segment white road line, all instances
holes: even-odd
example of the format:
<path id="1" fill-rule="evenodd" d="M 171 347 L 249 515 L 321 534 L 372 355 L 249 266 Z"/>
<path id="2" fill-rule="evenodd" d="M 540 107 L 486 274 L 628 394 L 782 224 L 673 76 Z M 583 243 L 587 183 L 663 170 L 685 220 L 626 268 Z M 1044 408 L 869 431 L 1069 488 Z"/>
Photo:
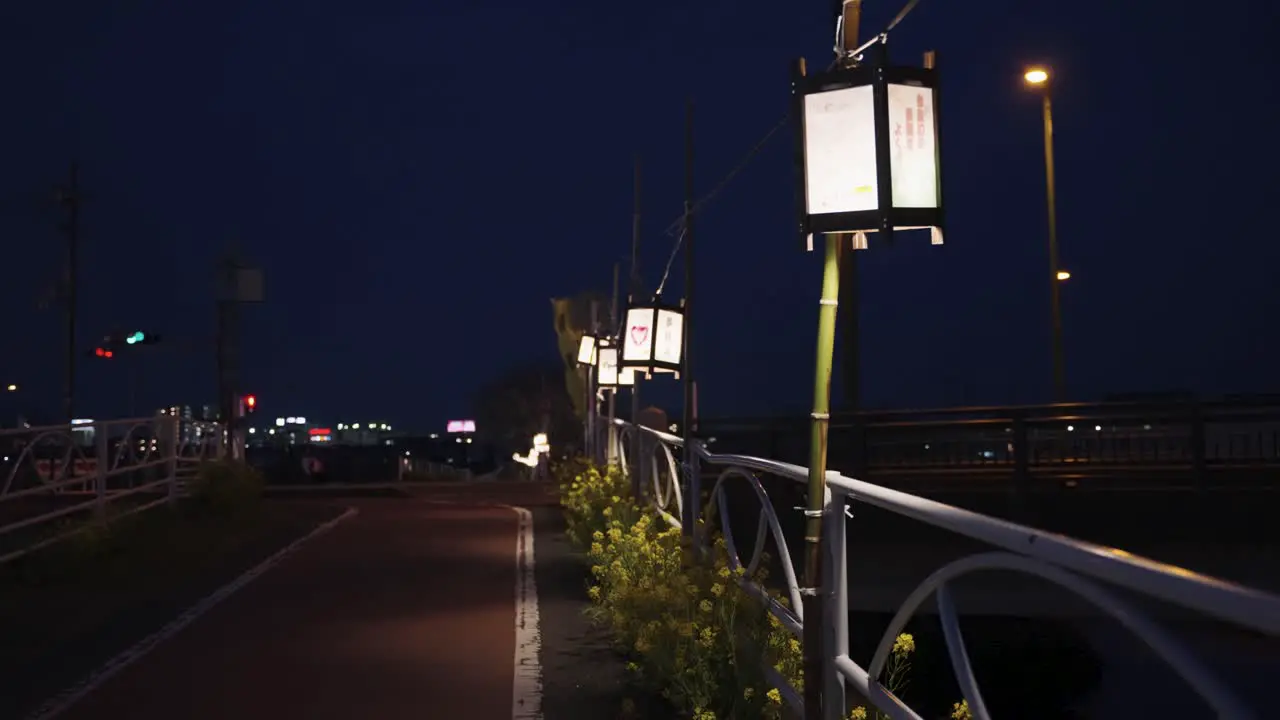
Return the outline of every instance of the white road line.
<path id="1" fill-rule="evenodd" d="M 101 667 L 79 682 L 50 699 L 28 716 L 26 720 L 51 720 L 66 711 L 118 673 L 142 658 L 166 640 L 172 637 L 227 598 L 288 557 L 308 541 L 330 530 L 343 521 L 356 515 L 359 511 L 352 506 L 339 516 L 320 525 L 197 603 L 166 625 L 108 661 Z"/>
<path id="2" fill-rule="evenodd" d="M 527 508 L 506 506 L 518 514 L 518 525 L 516 559 L 516 634 L 514 665 L 512 719 L 517 720 L 542 720 L 542 680 L 539 656 L 540 650 L 539 613 L 535 574 L 534 533 L 532 514 Z"/>

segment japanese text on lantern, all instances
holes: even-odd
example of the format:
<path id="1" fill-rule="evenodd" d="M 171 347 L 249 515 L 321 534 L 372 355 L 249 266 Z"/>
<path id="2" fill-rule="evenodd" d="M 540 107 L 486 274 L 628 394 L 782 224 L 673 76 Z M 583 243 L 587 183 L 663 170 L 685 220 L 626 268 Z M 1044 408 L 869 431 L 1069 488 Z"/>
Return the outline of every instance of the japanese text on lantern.
<path id="1" fill-rule="evenodd" d="M 938 174 L 932 90 L 914 86 L 890 84 L 888 88 L 889 110 L 894 145 L 890 160 L 893 189 L 893 203 L 895 207 L 912 208 L 938 208 Z"/>

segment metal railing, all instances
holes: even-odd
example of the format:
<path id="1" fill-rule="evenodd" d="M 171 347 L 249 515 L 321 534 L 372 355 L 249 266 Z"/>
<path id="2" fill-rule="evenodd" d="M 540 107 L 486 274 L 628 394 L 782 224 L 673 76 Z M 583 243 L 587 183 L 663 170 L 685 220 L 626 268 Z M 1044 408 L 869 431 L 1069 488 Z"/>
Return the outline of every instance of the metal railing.
<path id="1" fill-rule="evenodd" d="M 472 479 L 472 474 L 469 468 L 461 468 L 445 463 L 410 457 L 402 457 L 398 464 L 398 481 L 404 481 L 412 479 L 415 475 L 428 477 L 433 480 L 454 481 L 467 481 Z"/>
<path id="2" fill-rule="evenodd" d="M 160 415 L 153 417 L 100 421 L 90 423 L 0 430 L 0 565 L 84 531 L 91 524 L 70 522 L 87 515 L 100 524 L 143 511 L 178 498 L 185 490 L 187 481 L 195 477 L 201 462 L 221 455 L 224 431 L 217 424 L 182 420 L 172 416 Z"/>
<path id="3" fill-rule="evenodd" d="M 1112 478 L 1148 475 L 1161 484 L 1194 485 L 1254 484 L 1269 481 L 1280 468 L 1280 407 L 1274 402 L 1179 402 L 1154 403 L 1118 402 L 1002 407 L 972 407 L 834 414 L 830 426 L 831 466 L 884 484 L 905 480 L 914 488 L 925 484 L 944 485 L 954 476 L 1005 477 L 1021 482 L 1079 476 L 1106 476 Z M 764 447 L 766 456 L 803 463 L 808 447 L 808 418 L 798 416 L 766 418 L 700 418 L 699 436 L 716 438 L 715 446 L 730 452 L 745 452 Z"/>
<path id="4" fill-rule="evenodd" d="M 826 553 L 821 592 L 826 600 L 822 628 L 825 673 L 822 679 L 824 717 L 835 720 L 846 717 L 846 688 L 851 688 L 890 718 L 919 720 L 919 715 L 880 683 L 896 637 L 930 596 L 935 600 L 953 673 L 974 718 L 990 718 L 963 639 L 951 589 L 953 581 L 978 571 L 1003 570 L 1037 577 L 1076 595 L 1115 620 L 1144 642 L 1212 708 L 1218 717 L 1238 719 L 1257 717 L 1216 675 L 1161 624 L 1119 593 L 1126 591 L 1274 637 L 1280 637 L 1280 597 L 1111 548 L 1028 527 L 830 472 L 826 475 L 824 528 Z M 808 482 L 806 467 L 745 455 L 711 453 L 700 443 L 691 457 L 693 467 L 683 467 L 676 451 L 684 445 L 679 437 L 617 420 L 606 446 L 618 450 L 605 460 L 616 463 L 632 478 L 632 489 L 672 526 L 680 527 L 684 502 L 681 478 L 708 468 L 719 471 L 711 491 L 732 570 L 747 569 L 737 581 L 797 638 L 803 638 L 802 590 L 777 513 L 761 480 L 762 474 L 801 484 Z M 924 578 L 901 604 L 865 667 L 850 657 L 847 513 L 850 502 L 864 503 L 908 519 L 981 542 L 994 548 L 946 563 Z M 760 503 L 753 554 L 745 565 L 740 557 L 729 516 L 726 487 L 729 482 L 745 482 Z M 789 607 L 775 601 L 765 588 L 750 579 L 761 562 L 768 537 L 777 547 Z M 772 666 L 764 671 L 789 706 L 803 713 L 803 699 Z"/>

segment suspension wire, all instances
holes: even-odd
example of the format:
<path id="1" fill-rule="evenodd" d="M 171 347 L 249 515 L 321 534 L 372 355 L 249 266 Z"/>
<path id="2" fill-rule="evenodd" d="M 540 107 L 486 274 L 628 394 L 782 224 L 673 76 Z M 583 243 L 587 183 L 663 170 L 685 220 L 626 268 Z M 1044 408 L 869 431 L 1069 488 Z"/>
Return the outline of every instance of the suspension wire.
<path id="1" fill-rule="evenodd" d="M 666 263 L 664 271 L 659 284 L 654 294 L 655 301 L 660 297 L 665 287 L 674 260 L 682 244 L 686 234 L 686 228 L 683 223 L 683 217 L 680 221 L 681 227 L 681 231 L 676 241 L 673 249 Z"/>
<path id="2" fill-rule="evenodd" d="M 789 110 L 773 127 L 766 132 L 742 158 L 733 169 L 729 172 L 705 195 L 694 203 L 688 211 L 688 215 L 695 215 L 708 203 L 716 197 L 754 158 L 763 148 L 773 136 L 790 122 L 791 116 Z M 683 212 L 679 217 L 672 221 L 665 231 L 668 236 L 672 236 L 678 230 L 682 230 L 686 216 Z"/>
<path id="3" fill-rule="evenodd" d="M 836 23 L 836 38 L 834 50 L 836 57 L 828 71 L 851 57 L 856 61 L 861 61 L 861 55 L 869 48 L 879 43 L 885 43 L 889 33 L 897 27 L 918 4 L 920 0 L 908 0 L 904 6 L 890 22 L 883 31 L 851 52 L 845 53 L 842 46 L 843 34 L 843 15 L 839 16 Z"/>
<path id="4" fill-rule="evenodd" d="M 679 232 L 665 266 L 663 274 L 654 295 L 655 300 L 661 296 L 667 282 L 673 262 L 681 247 L 685 237 L 687 219 L 702 210 L 704 206 L 720 194 L 753 159 L 778 132 L 790 122 L 791 115 L 790 111 L 777 122 L 709 192 L 694 203 L 687 212 L 682 214 L 667 226 L 664 234 L 671 236 Z M 908 0 L 903 7 L 882 32 L 856 50 L 848 54 L 856 58 L 873 45 L 887 41 L 887 35 L 899 25 L 918 4 L 920 0 Z M 840 47 L 843 29 L 843 15 L 837 19 L 836 32 L 836 50 L 837 58 L 832 67 L 843 59 L 843 51 Z"/>

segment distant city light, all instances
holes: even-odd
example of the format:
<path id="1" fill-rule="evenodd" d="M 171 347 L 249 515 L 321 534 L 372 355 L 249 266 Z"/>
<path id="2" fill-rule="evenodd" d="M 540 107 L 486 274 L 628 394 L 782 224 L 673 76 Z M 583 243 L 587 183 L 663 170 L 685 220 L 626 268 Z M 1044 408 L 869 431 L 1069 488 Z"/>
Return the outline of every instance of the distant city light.
<path id="1" fill-rule="evenodd" d="M 474 433 L 476 430 L 476 425 L 474 420 L 453 420 L 448 422 L 446 432 L 451 433 Z"/>
<path id="2" fill-rule="evenodd" d="M 6 388 L 8 392 L 16 392 L 18 389 L 18 385 L 14 384 L 8 384 Z"/>

